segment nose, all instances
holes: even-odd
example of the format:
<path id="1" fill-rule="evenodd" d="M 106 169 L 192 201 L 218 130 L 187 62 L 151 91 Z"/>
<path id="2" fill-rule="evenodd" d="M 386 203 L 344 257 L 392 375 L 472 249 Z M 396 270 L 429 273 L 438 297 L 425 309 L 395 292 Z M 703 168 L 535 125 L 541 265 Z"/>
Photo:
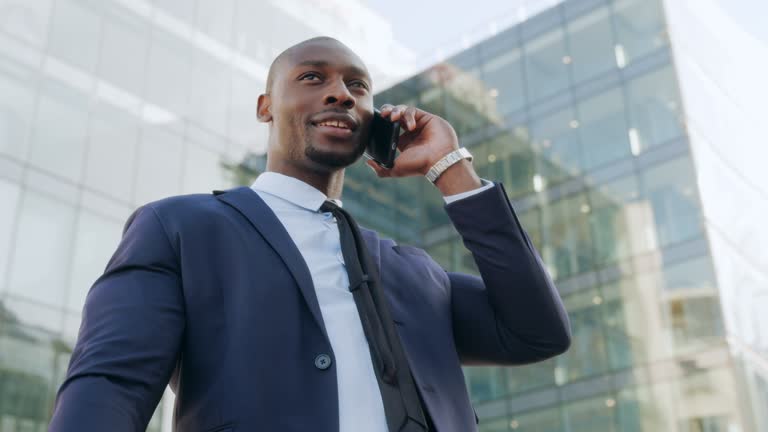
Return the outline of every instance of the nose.
<path id="1" fill-rule="evenodd" d="M 354 95 L 352 95 L 344 82 L 340 80 L 341 81 L 330 87 L 327 94 L 324 99 L 325 105 L 340 105 L 347 109 L 351 109 L 355 106 L 356 102 Z"/>

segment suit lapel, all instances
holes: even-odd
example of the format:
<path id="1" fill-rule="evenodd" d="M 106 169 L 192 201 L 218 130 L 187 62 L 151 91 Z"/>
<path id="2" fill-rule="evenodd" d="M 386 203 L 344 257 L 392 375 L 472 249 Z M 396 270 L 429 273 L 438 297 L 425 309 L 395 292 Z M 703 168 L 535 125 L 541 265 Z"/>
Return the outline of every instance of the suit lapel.
<path id="1" fill-rule="evenodd" d="M 266 203 L 250 187 L 241 187 L 226 191 L 213 191 L 217 198 L 234 208 L 247 218 L 254 227 L 269 244 L 281 258 L 295 280 L 311 312 L 328 341 L 328 337 L 309 270 L 300 252 L 280 221 Z"/>

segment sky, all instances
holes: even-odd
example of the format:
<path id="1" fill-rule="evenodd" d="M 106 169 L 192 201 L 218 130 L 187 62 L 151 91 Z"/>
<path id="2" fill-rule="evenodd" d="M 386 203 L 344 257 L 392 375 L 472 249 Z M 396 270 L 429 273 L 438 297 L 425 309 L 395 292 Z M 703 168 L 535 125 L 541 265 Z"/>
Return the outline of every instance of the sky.
<path id="1" fill-rule="evenodd" d="M 475 0 L 471 2 L 463 1 L 428 0 L 364 0 L 363 3 L 381 15 L 391 23 L 393 32 L 398 42 L 410 48 L 429 64 L 441 48 L 447 55 L 462 49 L 462 42 L 466 40 L 471 45 L 491 35 L 493 26 L 499 31 L 507 27 L 509 22 L 517 17 L 521 6 L 526 6 L 530 12 L 539 7 L 559 3 L 561 0 Z"/>

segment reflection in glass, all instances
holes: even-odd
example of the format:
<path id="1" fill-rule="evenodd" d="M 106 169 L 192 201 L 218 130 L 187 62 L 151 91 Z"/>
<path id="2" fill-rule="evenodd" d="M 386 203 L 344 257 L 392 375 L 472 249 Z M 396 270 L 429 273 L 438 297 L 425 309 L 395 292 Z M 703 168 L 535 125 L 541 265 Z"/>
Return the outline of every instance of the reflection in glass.
<path id="1" fill-rule="evenodd" d="M 501 397 L 506 394 L 506 389 L 503 385 L 505 378 L 506 372 L 505 368 L 495 367 L 466 367 L 464 371 L 469 391 L 475 401 L 484 401 Z"/>
<path id="2" fill-rule="evenodd" d="M 648 248 L 638 242 L 633 233 L 633 222 L 636 218 L 638 211 L 636 201 L 639 197 L 637 179 L 633 176 L 621 178 L 594 188 L 589 191 L 589 199 L 590 203 L 588 208 L 596 261 L 603 265 L 627 258 L 645 252 Z"/>
<path id="3" fill-rule="evenodd" d="M 0 209 L 0 295 L 5 290 L 5 275 L 11 252 L 12 238 L 14 234 L 14 223 L 19 203 L 20 189 L 19 185 L 8 182 L 0 179 L 0 201 L 3 205 Z"/>
<path id="4" fill-rule="evenodd" d="M 702 234 L 702 226 L 701 213 L 696 192 L 695 175 L 691 160 L 687 157 L 683 157 L 651 167 L 642 173 L 642 177 L 644 184 L 644 195 L 653 210 L 653 227 L 661 248 L 696 237 Z"/>
<path id="5" fill-rule="evenodd" d="M 582 193 L 567 198 L 562 199 L 542 208 L 544 243 L 541 253 L 545 263 L 551 266 L 553 279 L 564 278 L 590 270 L 594 267 L 588 217 L 582 209 L 589 205 Z"/>
<path id="6" fill-rule="evenodd" d="M 614 43 L 608 7 L 602 7 L 568 23 L 567 28 L 569 39 L 570 54 L 572 58 L 571 64 L 574 82 L 578 83 L 595 77 L 616 67 Z"/>
<path id="7" fill-rule="evenodd" d="M 146 61 L 149 42 L 150 30 L 149 26 L 139 18 L 121 12 L 118 5 L 110 5 L 105 7 L 105 16 L 98 68 L 99 78 L 139 98 L 142 92 L 145 79 Z"/>
<path id="8" fill-rule="evenodd" d="M 74 312 L 78 312 L 82 310 L 86 295 L 92 285 L 103 272 L 109 258 L 114 252 L 120 240 L 124 222 L 106 218 L 92 212 L 81 210 L 79 217 L 75 234 L 72 257 L 72 271 L 66 304 L 66 308 Z"/>
<path id="9" fill-rule="evenodd" d="M 538 165 L 540 174 L 548 184 L 557 183 L 577 175 L 581 170 L 581 153 L 577 134 L 578 122 L 572 109 L 568 108 L 545 117 L 534 119 L 531 124 L 531 140 L 534 149 L 538 151 L 539 160 Z"/>
<path id="10" fill-rule="evenodd" d="M 502 133 L 487 143 L 488 152 L 486 160 L 476 158 L 474 163 L 484 171 L 481 177 L 503 182 L 506 191 L 512 197 L 533 193 L 533 177 L 536 173 L 536 157 L 527 136 L 527 129 L 519 125 L 510 131 Z"/>
<path id="11" fill-rule="evenodd" d="M 587 377 L 604 373 L 609 370 L 606 339 L 604 334 L 601 313 L 602 298 L 598 294 L 596 290 L 585 290 L 566 296 L 563 300 L 566 306 L 571 323 L 573 342 L 568 352 L 557 358 L 557 362 L 564 370 L 567 381 L 573 381 Z"/>
<path id="12" fill-rule="evenodd" d="M 613 89 L 594 96 L 578 104 L 579 120 L 578 132 L 583 149 L 583 159 L 585 169 L 590 170 L 631 155 L 625 116 L 623 95 L 620 89 Z"/>
<path id="13" fill-rule="evenodd" d="M 3 96 L 0 100 L 0 154 L 10 155 L 20 161 L 26 160 L 28 145 L 28 135 L 30 131 L 30 125 L 34 107 L 34 93 L 36 85 L 34 74 L 30 75 L 27 71 L 19 69 L 7 70 L 3 67 L 0 73 L 0 92 Z"/>
<path id="14" fill-rule="evenodd" d="M 20 39 L 36 48 L 40 48 L 44 46 L 46 42 L 49 29 L 49 22 L 51 7 L 51 0 L 38 0 L 33 2 L 26 0 L 5 0 L 0 7 L 0 30 L 8 34 Z"/>
<path id="15" fill-rule="evenodd" d="M 475 68 L 466 71 L 450 64 L 443 64 L 446 81 L 444 89 L 446 101 L 446 118 L 454 128 L 459 136 L 468 134 L 494 120 L 498 123 L 500 118 L 492 118 L 490 109 L 495 101 L 486 84 L 481 80 L 479 70 Z"/>
<path id="16" fill-rule="evenodd" d="M 119 196 L 126 200 L 130 197 L 133 189 L 133 178 L 136 167 L 136 157 L 139 128 L 136 117 L 130 115 L 122 111 L 101 104 L 96 106 L 91 118 L 90 143 L 88 147 L 84 183 L 89 187 L 107 194 Z"/>
<path id="17" fill-rule="evenodd" d="M 616 401 L 614 396 L 606 394 L 606 396 L 569 402 L 564 405 L 564 416 L 568 425 L 567 430 L 574 432 L 593 432 L 597 431 L 606 432 L 621 432 L 617 427 L 615 419 L 616 411 Z"/>
<path id="18" fill-rule="evenodd" d="M 142 204 L 179 193 L 182 179 L 182 149 L 183 145 L 182 138 L 170 132 L 157 128 L 145 128 L 139 147 L 137 161 L 138 161 L 137 172 L 141 173 L 135 178 L 134 202 Z"/>
<path id="19" fill-rule="evenodd" d="M 41 94 L 33 130 L 29 161 L 36 166 L 72 181 L 79 181 L 82 172 L 83 154 L 87 140 L 87 133 L 89 96 L 71 87 L 51 81 L 45 81 L 41 88 Z"/>
<path id="20" fill-rule="evenodd" d="M 667 43 L 661 0 L 617 0 L 612 2 L 613 6 L 617 45 L 619 49 L 616 54 L 623 57 L 625 63 L 630 63 L 658 49 Z"/>
<path id="21" fill-rule="evenodd" d="M 677 84 L 671 67 L 667 66 L 656 71 L 633 80 L 628 84 L 628 107 L 630 114 L 630 127 L 637 136 L 639 150 L 646 150 L 651 147 L 663 144 L 684 134 Z"/>
<path id="22" fill-rule="evenodd" d="M 47 49 L 60 60 L 87 73 L 93 73 L 97 60 L 100 38 L 100 30 L 102 26 L 102 18 L 99 3 L 73 0 L 56 0 L 53 11 Z"/>
<path id="23" fill-rule="evenodd" d="M 59 305 L 63 302 L 71 259 L 72 241 L 75 219 L 75 208 L 31 190 L 27 190 L 23 195 L 10 274 L 9 291 L 20 297 L 33 300 L 42 304 Z"/>
<path id="24" fill-rule="evenodd" d="M 566 89 L 568 85 L 568 66 L 569 61 L 566 57 L 566 53 L 563 41 L 563 32 L 560 28 L 546 34 L 525 44 L 525 64 L 526 76 L 528 83 L 529 101 L 533 102 L 558 93 Z"/>
<path id="25" fill-rule="evenodd" d="M 521 60 L 522 54 L 519 48 L 508 47 L 510 48 L 504 52 L 494 56 L 486 61 L 483 65 L 482 71 L 483 75 L 483 79 L 487 86 L 489 92 L 495 100 L 495 111 L 505 114 L 521 109 L 524 105 L 526 100 L 525 88 L 523 78 L 523 66 Z"/>
<path id="26" fill-rule="evenodd" d="M 504 431 L 511 430 L 515 432 L 561 432 L 563 425 L 560 410 L 555 408 L 553 409 L 545 409 L 525 412 L 520 414 L 513 414 L 508 422 L 509 428 Z"/>

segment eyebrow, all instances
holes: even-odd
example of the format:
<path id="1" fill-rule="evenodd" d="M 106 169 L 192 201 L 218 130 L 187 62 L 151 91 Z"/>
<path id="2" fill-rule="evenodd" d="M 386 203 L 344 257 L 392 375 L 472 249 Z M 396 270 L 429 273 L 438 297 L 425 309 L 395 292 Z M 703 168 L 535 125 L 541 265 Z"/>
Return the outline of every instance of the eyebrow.
<path id="1" fill-rule="evenodd" d="M 325 67 L 331 66 L 332 64 L 324 60 L 306 60 L 297 64 L 297 67 L 302 66 L 311 66 L 320 68 Z M 364 77 L 370 81 L 370 77 L 368 73 L 363 69 L 357 66 L 349 65 L 344 68 L 350 71 L 354 74 Z"/>

